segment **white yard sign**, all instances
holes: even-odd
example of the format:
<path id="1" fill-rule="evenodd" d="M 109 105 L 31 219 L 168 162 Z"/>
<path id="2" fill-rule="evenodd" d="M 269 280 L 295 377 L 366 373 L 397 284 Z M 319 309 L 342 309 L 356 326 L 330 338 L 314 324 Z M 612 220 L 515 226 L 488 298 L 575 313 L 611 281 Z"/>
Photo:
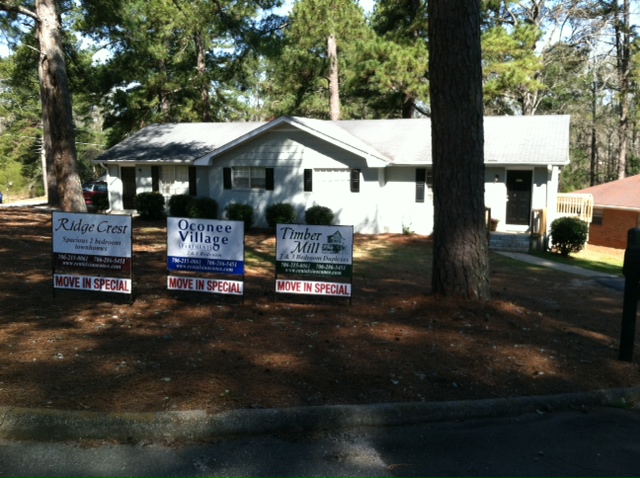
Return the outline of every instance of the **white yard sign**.
<path id="1" fill-rule="evenodd" d="M 132 225 L 131 216 L 114 216 L 98 214 L 70 213 L 54 211 L 52 215 L 53 259 L 54 269 L 87 269 L 104 272 L 131 272 L 132 244 Z M 54 273 L 53 280 L 54 288 L 98 291 L 131 294 L 131 278 L 93 277 Z"/>
<path id="2" fill-rule="evenodd" d="M 276 274 L 317 276 L 327 280 L 334 278 L 351 278 L 353 261 L 353 226 L 320 226 L 279 224 L 276 230 Z M 343 297 L 351 297 L 351 284 L 339 282 L 321 282 L 286 279 L 276 279 L 276 293 L 285 293 L 338 296 Z"/>
<path id="3" fill-rule="evenodd" d="M 169 271 L 195 272 L 219 274 L 244 275 L 244 223 L 240 221 L 231 221 L 181 218 L 169 217 L 167 221 L 167 267 Z M 167 279 L 167 286 L 169 290 L 178 290 L 204 292 L 222 294 L 243 295 L 243 281 L 236 281 L 207 278 L 170 275 Z"/>

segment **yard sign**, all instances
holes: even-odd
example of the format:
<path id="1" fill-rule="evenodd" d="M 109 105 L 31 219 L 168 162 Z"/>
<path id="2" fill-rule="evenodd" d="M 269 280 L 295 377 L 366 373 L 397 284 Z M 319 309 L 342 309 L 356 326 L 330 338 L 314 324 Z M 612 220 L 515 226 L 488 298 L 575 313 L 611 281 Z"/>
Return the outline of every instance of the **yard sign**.
<path id="1" fill-rule="evenodd" d="M 52 211 L 53 289 L 69 289 L 128 294 L 132 294 L 131 264 L 132 260 L 132 224 L 130 215 L 110 215 L 79 213 L 71 213 Z M 78 275 L 74 273 L 57 273 L 61 270 L 76 271 L 77 269 L 104 275 Z M 129 274 L 129 277 L 107 277 L 111 273 Z"/>
<path id="2" fill-rule="evenodd" d="M 321 295 L 341 297 L 351 297 L 352 289 L 353 239 L 353 226 L 321 226 L 278 224 L 276 231 L 276 293 L 283 293 Z M 313 281 L 279 278 L 278 275 L 305 275 L 325 279 L 321 281 Z M 342 281 L 335 281 L 339 277 Z M 349 282 L 343 280 L 348 278 Z"/>
<path id="3" fill-rule="evenodd" d="M 244 275 L 244 222 L 170 217 L 167 220 L 167 267 L 169 271 L 178 272 L 230 275 Z M 244 280 L 232 280 L 209 277 L 196 277 L 184 275 L 167 275 L 167 289 L 233 295 L 244 295 Z"/>

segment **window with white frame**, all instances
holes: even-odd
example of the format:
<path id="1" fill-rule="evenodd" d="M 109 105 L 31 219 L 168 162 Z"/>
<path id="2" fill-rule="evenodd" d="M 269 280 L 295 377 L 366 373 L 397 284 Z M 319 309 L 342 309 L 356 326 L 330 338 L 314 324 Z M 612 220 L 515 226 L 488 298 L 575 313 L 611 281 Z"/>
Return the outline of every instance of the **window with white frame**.
<path id="1" fill-rule="evenodd" d="M 348 183 L 350 180 L 350 169 L 314 169 L 314 181 L 320 183 Z"/>
<path id="2" fill-rule="evenodd" d="M 232 189 L 266 189 L 266 168 L 262 167 L 232 167 Z"/>
<path id="3" fill-rule="evenodd" d="M 189 194 L 189 168 L 186 166 L 164 166 L 159 168 L 159 191 L 164 195 L 169 196 L 183 194 Z"/>

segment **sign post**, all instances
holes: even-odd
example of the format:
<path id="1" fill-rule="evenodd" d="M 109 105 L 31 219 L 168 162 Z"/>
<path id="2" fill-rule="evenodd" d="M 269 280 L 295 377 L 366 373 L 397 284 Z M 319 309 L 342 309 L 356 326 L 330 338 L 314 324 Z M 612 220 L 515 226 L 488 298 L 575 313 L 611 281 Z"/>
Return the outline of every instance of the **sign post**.
<path id="1" fill-rule="evenodd" d="M 351 303 L 352 291 L 353 243 L 353 226 L 319 226 L 288 224 L 278 224 L 276 230 L 276 270 L 275 293 L 318 295 L 349 298 Z M 310 276 L 323 279 L 321 281 L 292 279 L 291 276 Z"/>
<path id="2" fill-rule="evenodd" d="M 628 237 L 627 248 L 625 252 L 623 266 L 623 274 L 625 277 L 625 283 L 619 354 L 619 360 L 632 362 L 633 358 L 633 352 L 636 332 L 636 323 L 638 304 L 640 297 L 640 228 L 628 230 Z"/>
<path id="3" fill-rule="evenodd" d="M 99 214 L 71 213 L 52 211 L 52 282 L 55 296 L 55 289 L 67 289 L 128 294 L 132 296 L 132 227 L 131 216 L 125 215 L 112 216 Z M 96 275 L 78 275 L 77 270 L 92 272 Z M 108 277 L 111 275 L 121 275 L 117 277 Z"/>
<path id="4" fill-rule="evenodd" d="M 176 273 L 206 273 L 205 277 L 180 274 L 167 275 L 167 289 L 241 296 L 244 302 L 244 267 L 245 263 L 244 222 L 170 217 L 167 220 L 167 270 Z M 228 275 L 242 276 L 242 280 L 229 280 Z M 225 278 L 215 278 L 214 275 L 225 276 Z"/>

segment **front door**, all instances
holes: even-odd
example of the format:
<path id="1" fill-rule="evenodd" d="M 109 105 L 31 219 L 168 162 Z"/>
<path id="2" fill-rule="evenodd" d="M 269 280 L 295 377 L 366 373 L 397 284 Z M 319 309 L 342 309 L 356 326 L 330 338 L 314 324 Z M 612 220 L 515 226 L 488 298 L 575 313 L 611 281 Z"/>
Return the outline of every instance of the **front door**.
<path id="1" fill-rule="evenodd" d="M 123 185 L 123 209 L 135 209 L 134 202 L 134 198 L 136 194 L 136 172 L 135 167 L 121 167 L 121 177 Z"/>
<path id="2" fill-rule="evenodd" d="M 506 224 L 521 225 L 529 225 L 530 221 L 531 209 L 532 179 L 532 171 L 507 171 L 507 196 L 506 219 Z"/>

